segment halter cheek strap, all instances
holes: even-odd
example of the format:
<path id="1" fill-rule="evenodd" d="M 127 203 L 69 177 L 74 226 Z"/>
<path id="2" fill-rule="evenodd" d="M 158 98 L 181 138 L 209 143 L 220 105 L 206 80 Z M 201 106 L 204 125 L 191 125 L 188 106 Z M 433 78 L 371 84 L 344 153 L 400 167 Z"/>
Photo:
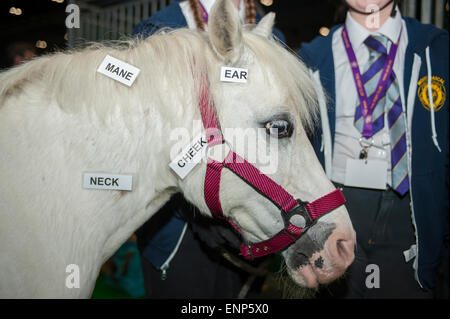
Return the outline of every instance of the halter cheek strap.
<path id="1" fill-rule="evenodd" d="M 232 150 L 230 150 L 222 163 L 208 157 L 204 186 L 204 193 L 205 201 L 214 217 L 226 220 L 241 234 L 239 227 L 229 219 L 224 216 L 219 196 L 221 175 L 223 168 L 229 169 L 253 188 L 279 208 L 285 225 L 284 229 L 270 239 L 258 243 L 248 244 L 241 244 L 241 254 L 247 259 L 259 257 L 284 249 L 295 241 L 320 217 L 345 203 L 345 199 L 341 191 L 337 189 L 311 203 L 307 203 L 296 199 L 282 187 Z M 225 143 L 214 108 L 209 98 L 209 88 L 206 84 L 201 88 L 199 105 L 209 147 Z M 297 227 L 289 221 L 295 214 L 303 217 L 305 221 L 304 227 Z"/>

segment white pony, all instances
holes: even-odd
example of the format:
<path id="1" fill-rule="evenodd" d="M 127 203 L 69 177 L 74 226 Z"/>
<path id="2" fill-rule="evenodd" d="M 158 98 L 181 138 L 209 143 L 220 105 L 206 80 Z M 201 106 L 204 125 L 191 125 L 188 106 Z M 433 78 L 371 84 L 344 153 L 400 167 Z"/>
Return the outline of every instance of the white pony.
<path id="1" fill-rule="evenodd" d="M 82 50 L 45 56 L 0 74 L 0 298 L 86 298 L 91 295 L 101 266 L 133 232 L 162 207 L 174 193 L 180 192 L 206 215 L 210 215 L 203 194 L 206 163 L 199 163 L 184 180 L 177 177 L 169 166 L 173 141 L 169 139 L 172 129 L 184 128 L 193 134 L 192 122 L 201 120 L 198 105 L 198 74 L 207 74 L 219 121 L 223 128 L 265 128 L 276 120 L 292 127 L 292 135 L 278 139 L 279 160 L 276 172 L 269 176 L 291 193 L 309 202 L 335 189 L 323 171 L 305 133 L 313 124 L 316 107 L 315 89 L 304 65 L 293 55 L 269 38 L 272 32 L 274 14 L 269 14 L 255 27 L 250 26 L 242 30 L 236 10 L 227 0 L 217 1 L 210 18 L 208 32 L 198 32 L 182 29 L 141 40 L 132 40 L 115 47 L 97 45 Z M 290 275 L 300 285 L 312 287 L 338 278 L 353 260 L 355 235 L 345 207 L 341 206 L 323 217 L 303 236 L 283 252 Z M 244 240 L 251 242 L 264 240 L 279 232 L 283 225 L 278 208 L 228 170 L 222 176 L 220 194 L 224 214 L 233 220 L 243 231 Z M 92 190 L 82 188 L 82 176 L 86 171 L 133 175 L 133 191 Z M 107 54 L 139 68 L 141 72 L 131 88 L 96 72 L 97 68 Z M 249 69 L 249 78 L 246 84 L 219 82 L 219 70 L 225 64 Z M 79 285 L 68 285 L 67 281 L 72 272 L 76 264 Z"/>

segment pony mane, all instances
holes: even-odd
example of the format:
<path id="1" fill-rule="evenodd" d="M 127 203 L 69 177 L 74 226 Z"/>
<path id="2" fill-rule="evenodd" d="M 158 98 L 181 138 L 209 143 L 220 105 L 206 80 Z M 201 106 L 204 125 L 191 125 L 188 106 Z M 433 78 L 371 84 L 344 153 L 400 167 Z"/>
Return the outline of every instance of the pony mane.
<path id="1" fill-rule="evenodd" d="M 140 106 L 142 112 L 167 103 L 170 98 L 170 88 L 183 92 L 179 95 L 186 97 L 193 96 L 194 82 L 185 80 L 194 76 L 189 67 L 195 57 L 197 65 L 205 60 L 204 53 L 208 44 L 203 34 L 185 29 L 178 29 L 168 33 L 160 32 L 146 39 L 137 37 L 118 41 L 113 41 L 91 44 L 86 48 L 63 51 L 37 58 L 0 74 L 0 110 L 2 105 L 8 98 L 20 93 L 28 85 L 33 85 L 42 92 L 42 97 L 47 100 L 42 103 L 55 101 L 62 110 L 72 113 L 78 113 L 84 108 L 95 114 L 99 119 L 103 119 L 119 105 L 121 112 L 135 111 Z M 98 67 L 107 54 L 137 67 L 141 72 L 132 86 L 128 87 L 97 72 Z M 171 79 L 169 84 L 167 78 Z"/>
<path id="2" fill-rule="evenodd" d="M 62 110 L 71 113 L 78 113 L 84 108 L 95 114 L 99 119 L 103 119 L 120 104 L 120 112 L 138 111 L 145 113 L 151 112 L 159 105 L 165 105 L 169 102 L 178 104 L 180 108 L 173 108 L 172 112 L 188 112 L 187 105 L 197 105 L 197 100 L 198 86 L 204 76 L 219 61 L 211 48 L 207 33 L 183 29 L 170 30 L 165 29 L 145 39 L 137 38 L 92 44 L 85 48 L 58 52 L 37 58 L 0 74 L 0 109 L 8 98 L 20 93 L 27 85 L 34 85 L 42 94 L 42 103 L 55 101 Z M 280 44 L 275 41 L 268 41 L 260 36 L 250 32 L 248 26 L 244 31 L 244 46 L 254 53 L 257 63 L 261 63 L 266 76 L 271 75 L 289 89 L 289 104 L 294 106 L 305 128 L 309 130 L 313 127 L 317 114 L 318 106 L 316 92 L 306 67 L 295 54 L 291 54 Z M 132 87 L 128 87 L 97 72 L 98 67 L 107 54 L 140 68 L 141 72 Z M 176 94 L 167 94 L 175 88 L 181 92 L 177 97 L 171 96 Z M 200 71 L 193 73 L 193 66 Z"/>

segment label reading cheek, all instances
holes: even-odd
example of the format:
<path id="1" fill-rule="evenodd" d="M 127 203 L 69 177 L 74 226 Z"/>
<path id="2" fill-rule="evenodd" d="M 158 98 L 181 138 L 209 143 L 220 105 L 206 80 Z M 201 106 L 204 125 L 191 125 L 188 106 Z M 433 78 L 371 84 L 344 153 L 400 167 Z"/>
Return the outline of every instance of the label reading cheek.
<path id="1" fill-rule="evenodd" d="M 221 81 L 225 82 L 246 83 L 248 79 L 248 69 L 241 68 L 225 67 L 221 67 L 220 80 Z"/>
<path id="2" fill-rule="evenodd" d="M 202 158 L 205 153 L 207 146 L 207 141 L 205 135 L 201 133 L 195 137 L 172 161 L 169 165 L 176 174 L 183 180 L 195 166 L 200 162 Z"/>

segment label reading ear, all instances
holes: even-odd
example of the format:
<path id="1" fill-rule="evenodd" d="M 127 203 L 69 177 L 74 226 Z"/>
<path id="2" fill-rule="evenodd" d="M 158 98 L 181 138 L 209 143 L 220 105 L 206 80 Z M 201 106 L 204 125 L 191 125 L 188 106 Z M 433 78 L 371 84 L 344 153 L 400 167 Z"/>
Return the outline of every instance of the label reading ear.
<path id="1" fill-rule="evenodd" d="M 101 73 L 130 87 L 133 83 L 141 70 L 123 61 L 117 59 L 106 54 L 106 56 L 98 68 L 97 72 Z"/>
<path id="2" fill-rule="evenodd" d="M 240 68 L 226 67 L 222 66 L 221 69 L 220 77 L 220 81 L 226 82 L 245 83 L 247 82 L 248 78 L 248 69 Z"/>

